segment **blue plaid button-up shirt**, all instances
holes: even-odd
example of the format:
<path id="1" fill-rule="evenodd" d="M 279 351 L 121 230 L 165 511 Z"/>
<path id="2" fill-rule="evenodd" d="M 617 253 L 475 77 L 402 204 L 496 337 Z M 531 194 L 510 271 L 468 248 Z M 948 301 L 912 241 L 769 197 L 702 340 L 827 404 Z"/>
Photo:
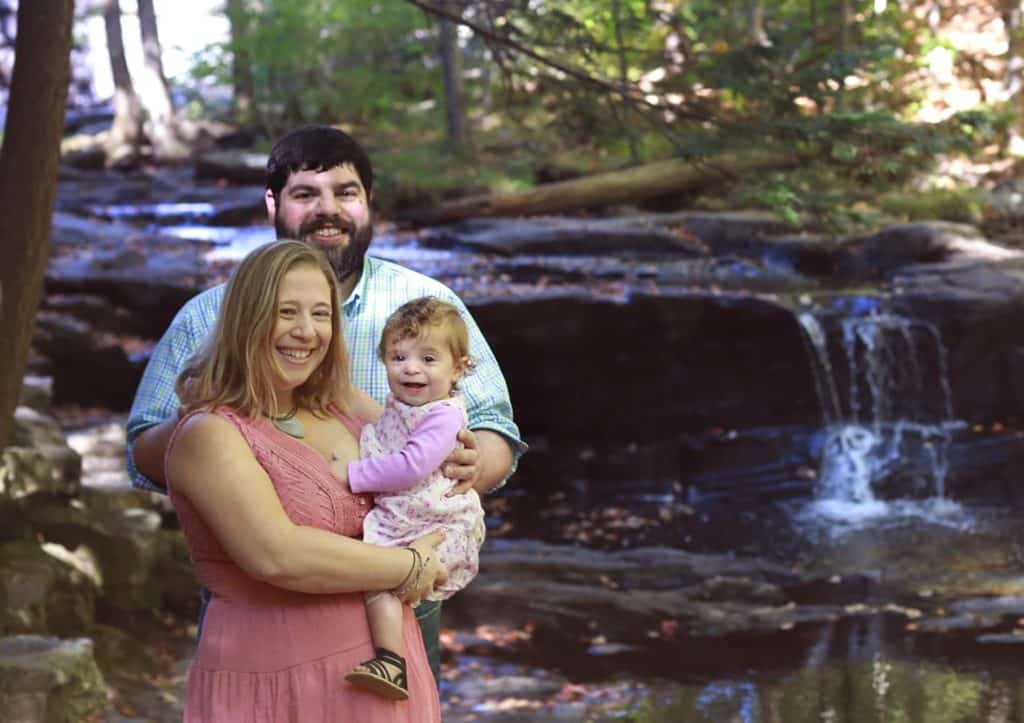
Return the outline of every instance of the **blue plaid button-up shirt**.
<path id="1" fill-rule="evenodd" d="M 488 429 L 503 435 L 513 449 L 513 471 L 526 447 L 514 422 L 506 383 L 493 353 L 462 301 L 445 285 L 419 273 L 390 262 L 367 256 L 360 281 L 343 305 L 343 332 L 350 359 L 351 381 L 382 404 L 388 391 L 385 365 L 377 357 L 377 346 L 386 320 L 399 305 L 422 296 L 435 296 L 457 307 L 468 327 L 470 354 L 477 364 L 474 371 L 459 381 L 459 388 L 466 403 L 470 429 Z M 137 471 L 133 461 L 133 442 L 141 432 L 175 415 L 181 405 L 173 387 L 185 363 L 213 330 L 224 294 L 224 285 L 219 285 L 199 294 L 183 306 L 153 351 L 136 394 L 127 424 L 126 464 L 133 486 L 159 492 L 165 490 Z"/>

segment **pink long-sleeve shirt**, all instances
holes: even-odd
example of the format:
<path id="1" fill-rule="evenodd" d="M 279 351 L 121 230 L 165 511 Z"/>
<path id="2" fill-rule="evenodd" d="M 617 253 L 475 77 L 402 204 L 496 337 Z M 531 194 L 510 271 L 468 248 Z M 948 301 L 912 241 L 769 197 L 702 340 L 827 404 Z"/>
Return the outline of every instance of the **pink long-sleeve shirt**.
<path id="1" fill-rule="evenodd" d="M 412 488 L 440 466 L 456 447 L 456 435 L 464 423 L 463 414 L 457 406 L 446 404 L 436 404 L 428 411 L 410 433 L 404 447 L 399 452 L 369 457 L 348 464 L 348 479 L 351 490 L 357 493 L 370 492 L 374 493 L 403 491 Z"/>
<path id="2" fill-rule="evenodd" d="M 361 460 L 349 464 L 349 484 L 353 491 L 374 491 L 375 504 L 363 522 L 363 541 L 388 546 L 405 546 L 434 531 L 444 531 L 444 538 L 435 549 L 440 560 L 448 569 L 448 580 L 427 597 L 432 600 L 443 600 L 465 587 L 478 573 L 480 547 L 486 535 L 483 510 L 476 490 L 448 497 L 455 481 L 443 475 L 440 466 L 457 443 L 456 434 L 466 422 L 463 401 L 457 396 L 415 407 L 403 404 L 389 394 L 379 421 L 363 428 L 360 438 Z"/>

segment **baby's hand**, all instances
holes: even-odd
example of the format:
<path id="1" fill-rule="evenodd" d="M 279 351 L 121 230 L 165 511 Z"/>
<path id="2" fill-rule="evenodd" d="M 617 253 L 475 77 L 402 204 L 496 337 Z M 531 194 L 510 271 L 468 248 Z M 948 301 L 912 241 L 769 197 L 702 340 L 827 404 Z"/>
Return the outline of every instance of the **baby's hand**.
<path id="1" fill-rule="evenodd" d="M 338 457 L 334 452 L 331 455 L 330 469 L 332 473 L 341 484 L 341 485 L 345 490 L 349 489 L 347 474 L 348 472 L 348 464 L 338 459 Z"/>

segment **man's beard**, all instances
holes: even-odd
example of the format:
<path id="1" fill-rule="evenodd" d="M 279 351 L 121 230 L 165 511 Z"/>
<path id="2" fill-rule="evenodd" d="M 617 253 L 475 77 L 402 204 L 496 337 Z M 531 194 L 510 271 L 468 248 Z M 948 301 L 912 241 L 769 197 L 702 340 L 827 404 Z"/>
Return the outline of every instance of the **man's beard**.
<path id="1" fill-rule="evenodd" d="M 349 276 L 362 270 L 366 253 L 373 237 L 373 223 L 358 227 L 351 221 L 338 216 L 318 216 L 302 225 L 297 229 L 286 227 L 279 213 L 275 213 L 275 229 L 277 238 L 296 240 L 321 249 L 325 253 L 338 281 L 343 281 Z M 337 245 L 323 246 L 312 240 L 313 233 L 324 224 L 333 225 L 341 229 L 348 237 L 348 243 L 343 246 Z"/>

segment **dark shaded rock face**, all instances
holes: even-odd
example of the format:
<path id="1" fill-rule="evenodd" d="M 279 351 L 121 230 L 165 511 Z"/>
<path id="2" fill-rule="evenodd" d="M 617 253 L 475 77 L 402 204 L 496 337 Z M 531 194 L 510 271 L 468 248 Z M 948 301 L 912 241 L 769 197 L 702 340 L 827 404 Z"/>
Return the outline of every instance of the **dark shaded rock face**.
<path id="1" fill-rule="evenodd" d="M 625 476 L 611 460 L 630 443 L 639 446 L 622 457 L 655 480 L 715 477 L 706 461 L 733 443 L 718 437 L 721 430 L 770 430 L 748 447 L 752 477 L 723 455 L 731 479 L 806 487 L 808 462 L 814 463 L 813 437 L 799 436 L 789 452 L 769 431 L 819 428 L 823 418 L 822 387 L 814 381 L 815 358 L 797 314 L 810 314 L 822 324 L 831 349 L 833 382 L 843 397 L 851 382 L 842 347 L 843 321 L 853 315 L 891 314 L 921 321 L 941 337 L 945 356 L 923 356 L 925 385 L 918 390 L 932 416 L 943 417 L 940 378 L 945 371 L 952 393 L 951 418 L 971 423 L 1020 425 L 1024 400 L 1024 338 L 1018 321 L 1024 308 L 1024 262 L 1017 253 L 986 241 L 973 227 L 938 223 L 902 224 L 854 239 L 824 239 L 789 229 L 762 213 L 682 213 L 611 218 L 485 219 L 422 232 L 415 241 L 383 232 L 374 247 L 383 255 L 412 246 L 413 254 L 394 257 L 447 283 L 466 300 L 506 372 L 519 426 L 540 457 L 549 448 L 562 478 Z M 55 215 L 54 252 L 47 278 L 48 297 L 38 323 L 35 370 L 55 376 L 54 402 L 128 407 L 152 344 L 187 297 L 221 279 L 232 264 L 206 263 L 207 245 L 183 241 L 123 223 L 108 223 L 62 213 Z M 149 220 L 156 200 L 210 206 L 209 219 L 229 219 L 259 204 L 259 189 L 191 187 L 181 174 L 128 179 L 119 193 L 108 175 L 91 184 L 86 176 L 65 179 L 61 208 L 74 213 Z M 1005 451 L 983 455 L 1008 471 L 1018 455 Z M 970 477 L 981 481 L 987 473 L 976 468 Z"/>
<path id="2" fill-rule="evenodd" d="M 48 297 L 92 295 L 103 298 L 112 308 L 100 328 L 150 336 L 159 335 L 181 305 L 209 283 L 210 269 L 201 256 L 207 246 L 153 233 L 143 233 L 127 224 L 96 221 L 56 213 L 53 220 L 53 248 L 45 280 Z"/>
<path id="3" fill-rule="evenodd" d="M 1024 266 L 1019 260 L 997 264 L 955 264 L 933 267 L 922 266 L 903 270 L 894 279 L 901 292 L 892 299 L 892 307 L 908 317 L 930 321 L 940 330 L 947 353 L 947 362 L 955 416 L 984 424 L 1018 422 L 1024 417 L 1024 335 Z"/>
<path id="4" fill-rule="evenodd" d="M 794 234 L 794 229 L 780 222 L 771 213 L 754 211 L 718 212 L 684 212 L 638 215 L 596 219 L 550 216 L 530 218 L 480 218 L 423 230 L 419 243 L 432 248 L 465 248 L 506 256 L 525 254 L 560 255 L 660 256 L 665 261 L 667 253 L 682 258 L 709 254 L 758 256 L 784 249 L 786 253 L 798 254 L 791 246 L 805 246 L 807 239 L 788 238 L 779 234 Z M 828 253 L 835 252 L 829 244 L 815 238 L 816 245 Z"/>
<path id="5" fill-rule="evenodd" d="M 132 361 L 114 335 L 98 331 L 70 315 L 43 311 L 38 316 L 33 346 L 49 360 L 47 365 L 37 365 L 36 371 L 54 375 L 54 400 L 58 403 L 69 403 L 126 408 L 130 404 L 145 364 L 140 360 Z"/>
<path id="6" fill-rule="evenodd" d="M 990 245 L 969 228 L 950 224 L 907 224 L 862 239 L 828 242 L 778 234 L 785 229 L 756 214 L 681 213 L 632 219 L 584 219 L 486 220 L 428 232 L 427 245 L 487 248 L 495 257 L 456 253 L 440 277 L 463 293 L 506 371 L 521 428 L 530 436 L 554 439 L 664 440 L 713 427 L 746 428 L 814 424 L 821 420 L 806 346 L 788 300 L 804 292 L 822 299 L 821 281 L 835 278 L 876 279 L 874 290 L 897 313 L 935 322 L 947 346 L 955 416 L 971 420 L 1014 420 L 1024 406 L 1024 337 L 1018 338 L 1024 272 L 1016 276 L 1006 250 Z M 141 373 L 145 352 L 183 301 L 215 279 L 194 245 L 149 233 L 142 253 L 138 232 L 124 224 L 108 224 L 57 214 L 55 232 L 56 253 L 47 276 L 48 309 L 41 317 L 35 346 L 50 362 L 39 370 L 56 376 L 55 401 L 127 407 Z M 458 276 L 460 268 L 477 268 L 480 262 L 508 280 L 510 294 L 497 299 L 475 294 L 472 280 Z M 636 235 L 641 231 L 657 241 L 655 247 L 636 249 Z M 241 192 L 218 192 L 217 203 L 237 203 Z M 141 351 L 125 346 L 124 334 L 139 336 Z M 603 260 L 579 255 L 594 249 L 595 239 Z M 619 244 L 622 260 L 606 256 Z M 527 248 L 536 255 L 520 259 L 517 255 Z M 71 252 L 79 243 L 89 254 Z"/>
<path id="7" fill-rule="evenodd" d="M 791 313 L 777 303 L 752 297 L 696 296 L 633 296 L 627 303 L 576 298 L 527 299 L 474 305 L 472 310 L 496 354 L 508 380 L 520 428 L 545 438 L 581 441 L 647 441 L 676 438 L 680 433 L 721 425 L 781 425 L 821 419 L 799 327 Z"/>
<path id="8" fill-rule="evenodd" d="M 0 636 L 44 631 L 63 636 L 72 636 L 87 632 L 95 617 L 95 592 L 91 582 L 82 574 L 45 552 L 34 542 L 0 543 L 0 567 L 5 571 L 0 585 L 0 599 L 3 603 L 0 619 Z"/>

